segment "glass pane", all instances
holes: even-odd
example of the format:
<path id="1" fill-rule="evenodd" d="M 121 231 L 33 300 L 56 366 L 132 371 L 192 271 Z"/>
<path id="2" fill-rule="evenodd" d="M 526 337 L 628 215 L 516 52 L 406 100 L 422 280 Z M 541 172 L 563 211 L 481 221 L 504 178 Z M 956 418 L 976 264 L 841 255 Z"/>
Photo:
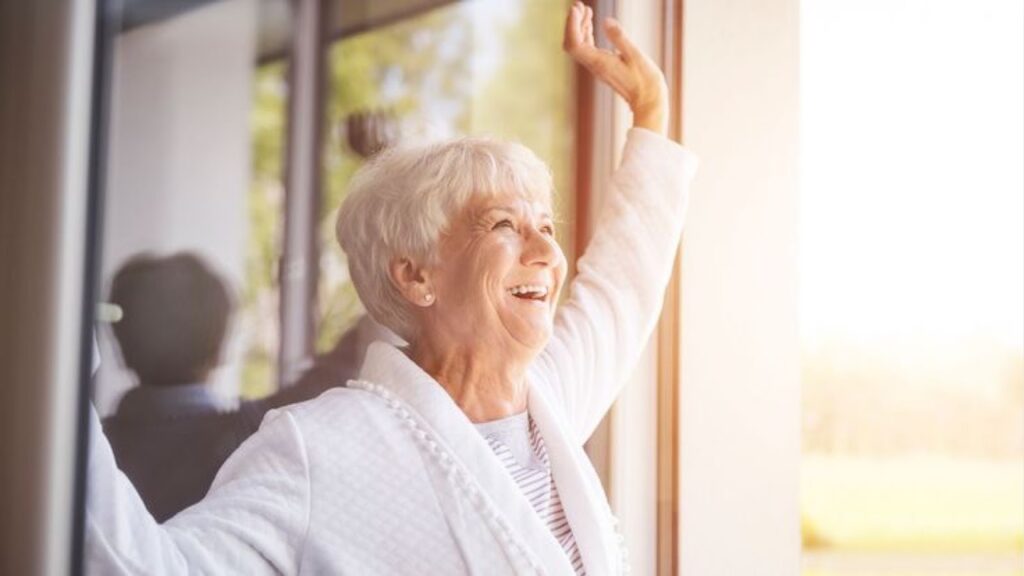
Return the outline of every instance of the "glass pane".
<path id="1" fill-rule="evenodd" d="M 286 136 L 287 94 L 287 61 L 277 60 L 257 68 L 253 80 L 253 101 L 249 121 L 251 133 L 251 175 L 248 200 L 249 224 L 245 258 L 246 286 L 241 295 L 240 329 L 247 337 L 247 346 L 244 352 L 241 393 L 246 399 L 264 396 L 277 389 L 277 358 L 280 338 L 279 289 L 277 277 L 278 262 L 282 249 L 284 198 L 284 181 L 283 166 Z"/>
<path id="2" fill-rule="evenodd" d="M 101 256 L 102 297 L 108 302 L 97 331 L 101 362 L 95 378 L 95 404 L 118 464 L 138 490 L 151 515 L 162 521 L 202 498 L 222 462 L 257 428 L 262 415 L 270 406 L 249 401 L 273 392 L 278 316 L 276 266 L 282 218 L 282 147 L 285 131 L 285 72 L 287 65 L 270 30 L 289 27 L 287 5 L 280 1 L 176 4 L 141 2 L 124 7 L 124 27 L 114 40 Z M 266 50 L 274 52 L 275 61 L 259 67 Z"/>
<path id="3" fill-rule="evenodd" d="M 886 1 L 838 2 L 821 0 L 802 2 L 802 130 L 801 279 L 803 419 L 802 513 L 806 574 L 829 574 L 1022 574 L 1024 546 L 1024 246 L 1024 35 L 1020 2 Z"/>

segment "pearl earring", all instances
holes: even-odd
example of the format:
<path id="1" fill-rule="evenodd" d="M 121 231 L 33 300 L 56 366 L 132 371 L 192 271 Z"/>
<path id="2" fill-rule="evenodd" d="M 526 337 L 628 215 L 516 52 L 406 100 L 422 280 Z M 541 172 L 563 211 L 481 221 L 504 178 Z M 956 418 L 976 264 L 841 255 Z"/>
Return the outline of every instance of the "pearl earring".
<path id="1" fill-rule="evenodd" d="M 428 304 L 432 303 L 434 299 L 434 295 L 432 293 L 428 293 L 424 295 L 424 302 Z"/>

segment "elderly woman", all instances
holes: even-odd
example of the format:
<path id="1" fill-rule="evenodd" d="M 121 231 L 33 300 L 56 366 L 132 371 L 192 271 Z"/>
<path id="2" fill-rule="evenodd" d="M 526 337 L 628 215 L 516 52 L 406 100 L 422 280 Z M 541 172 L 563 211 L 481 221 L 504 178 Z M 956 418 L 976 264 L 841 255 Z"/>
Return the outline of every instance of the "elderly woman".
<path id="1" fill-rule="evenodd" d="M 309 402 L 268 414 L 262 426 L 225 464 L 204 500 L 158 526 L 115 466 L 101 435 L 94 441 L 87 512 L 87 560 L 94 573 L 479 574 L 617 574 L 625 571 L 624 556 L 602 488 L 582 448 L 628 376 L 654 326 L 682 228 L 688 183 L 696 159 L 663 136 L 667 122 L 667 92 L 662 74 L 612 20 L 605 23 L 616 53 L 594 47 L 590 9 L 576 2 L 567 19 L 565 47 L 571 55 L 628 101 L 635 119 L 601 219 L 564 305 L 555 309 L 566 274 L 566 260 L 554 238 L 551 177 L 545 166 L 524 147 L 472 137 L 429 146 L 393 149 L 372 160 L 355 179 L 338 218 L 338 237 L 349 257 L 353 282 L 372 316 L 410 342 L 404 349 L 381 343 L 371 344 L 359 379 Z"/>

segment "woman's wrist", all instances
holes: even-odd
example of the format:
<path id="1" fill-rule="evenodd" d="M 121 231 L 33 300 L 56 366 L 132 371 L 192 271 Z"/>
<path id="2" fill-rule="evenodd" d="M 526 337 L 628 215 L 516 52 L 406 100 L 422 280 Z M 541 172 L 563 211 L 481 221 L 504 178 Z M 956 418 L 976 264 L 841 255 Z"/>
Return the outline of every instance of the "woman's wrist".
<path id="1" fill-rule="evenodd" d="M 657 133 L 663 135 L 667 135 L 668 119 L 668 115 L 666 109 L 655 109 L 644 111 L 634 111 L 633 116 L 633 126 L 639 128 L 643 128 Z"/>
<path id="2" fill-rule="evenodd" d="M 662 135 L 667 135 L 669 111 L 667 86 L 662 85 L 658 91 L 658 94 L 647 102 L 632 106 L 633 120 L 633 126 L 635 127 L 647 129 Z"/>

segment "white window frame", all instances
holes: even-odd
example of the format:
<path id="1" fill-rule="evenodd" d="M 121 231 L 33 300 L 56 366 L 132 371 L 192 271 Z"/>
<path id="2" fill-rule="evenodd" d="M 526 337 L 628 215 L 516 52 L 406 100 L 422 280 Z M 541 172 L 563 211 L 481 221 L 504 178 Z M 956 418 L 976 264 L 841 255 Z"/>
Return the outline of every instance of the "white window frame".
<path id="1" fill-rule="evenodd" d="M 692 190 L 687 226 L 683 239 L 680 419 L 679 573 L 692 575 L 799 574 L 800 566 L 799 478 L 800 460 L 800 393 L 797 285 L 799 0 L 686 0 L 684 34 L 684 111 L 685 141 L 703 160 Z"/>
<path id="2" fill-rule="evenodd" d="M 598 15 L 614 13 L 648 53 L 658 55 L 675 90 L 673 134 L 703 160 L 694 184 L 680 262 L 667 295 L 663 319 L 636 372 L 608 418 L 588 446 L 621 523 L 635 573 L 701 575 L 798 574 L 800 569 L 799 499 L 800 429 L 799 351 L 797 314 L 798 0 L 746 0 L 724 3 L 713 0 L 664 0 L 660 2 L 596 2 Z M 589 217 L 593 218 L 629 124 L 629 111 L 598 89 L 594 104 L 593 194 Z M 681 36 L 681 50 L 673 50 L 673 35 Z"/>

